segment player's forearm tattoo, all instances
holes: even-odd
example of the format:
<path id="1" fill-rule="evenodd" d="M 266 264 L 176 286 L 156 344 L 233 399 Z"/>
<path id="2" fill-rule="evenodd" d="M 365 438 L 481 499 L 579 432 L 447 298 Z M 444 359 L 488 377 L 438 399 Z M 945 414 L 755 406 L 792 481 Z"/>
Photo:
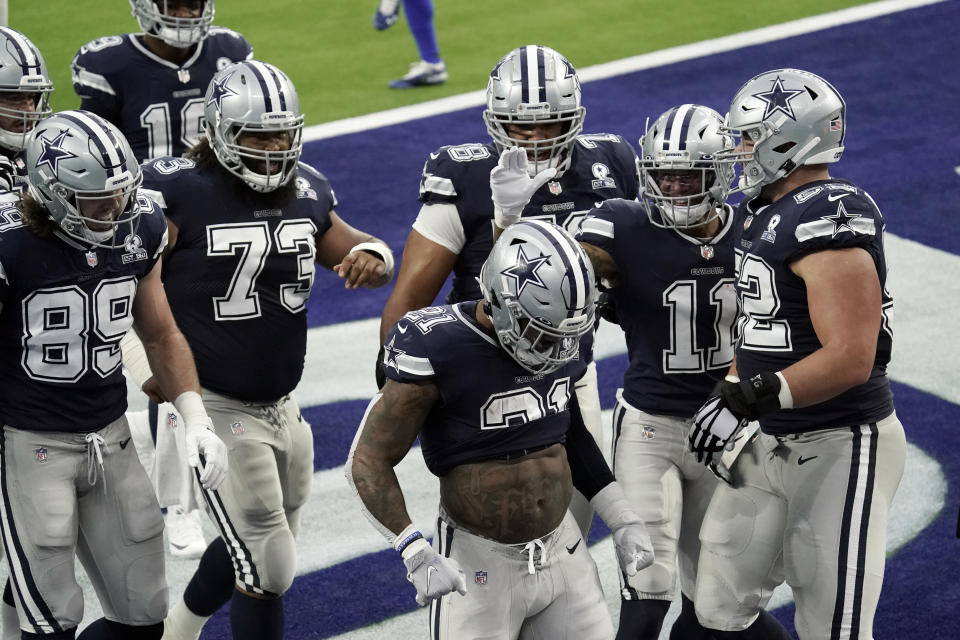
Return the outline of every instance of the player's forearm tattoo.
<path id="1" fill-rule="evenodd" d="M 401 531 L 409 520 L 400 486 L 393 467 L 403 459 L 413 442 L 427 414 L 437 399 L 437 388 L 432 385 L 401 384 L 389 381 L 382 390 L 383 396 L 369 414 L 355 449 L 352 472 L 356 488 L 364 504 L 374 517 L 391 530 L 397 532 Z"/>

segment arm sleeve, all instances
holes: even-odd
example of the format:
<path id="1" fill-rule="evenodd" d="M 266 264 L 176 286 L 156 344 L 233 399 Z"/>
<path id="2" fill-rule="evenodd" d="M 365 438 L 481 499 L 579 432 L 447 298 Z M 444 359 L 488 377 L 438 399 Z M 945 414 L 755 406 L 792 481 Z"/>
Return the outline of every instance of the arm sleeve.
<path id="1" fill-rule="evenodd" d="M 568 461 L 571 471 L 574 486 L 579 491 L 590 501 L 599 491 L 615 480 L 614 476 L 606 462 L 596 442 L 587 430 L 581 414 L 576 394 L 571 394 L 569 409 L 571 416 L 571 422 L 567 435 L 565 443 Z"/>

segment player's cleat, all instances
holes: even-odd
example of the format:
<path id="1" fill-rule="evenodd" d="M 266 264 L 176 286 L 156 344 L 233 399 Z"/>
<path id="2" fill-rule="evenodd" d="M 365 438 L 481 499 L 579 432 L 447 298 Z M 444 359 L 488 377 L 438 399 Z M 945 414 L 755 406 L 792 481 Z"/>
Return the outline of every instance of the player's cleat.
<path id="1" fill-rule="evenodd" d="M 375 13 L 373 19 L 373 24 L 376 30 L 385 30 L 394 24 L 398 19 L 400 0 L 381 0 Z"/>
<path id="2" fill-rule="evenodd" d="M 183 511 L 180 506 L 169 508 L 167 513 L 165 525 L 168 537 L 169 549 L 171 555 L 182 558 L 200 558 L 207 547 L 203 534 L 199 509 L 188 512 Z"/>
<path id="3" fill-rule="evenodd" d="M 438 85 L 444 83 L 448 77 L 444 62 L 432 63 L 421 60 L 410 65 L 410 69 L 406 75 L 389 83 L 389 87 L 395 89 L 404 89 L 425 86 Z"/>

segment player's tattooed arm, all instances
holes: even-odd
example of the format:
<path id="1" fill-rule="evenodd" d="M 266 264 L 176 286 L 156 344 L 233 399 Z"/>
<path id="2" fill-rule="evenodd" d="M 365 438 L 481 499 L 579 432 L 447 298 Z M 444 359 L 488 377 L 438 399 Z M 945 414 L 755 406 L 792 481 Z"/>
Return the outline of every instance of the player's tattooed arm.
<path id="1" fill-rule="evenodd" d="M 376 520 L 396 535 L 411 523 L 394 468 L 405 456 L 414 442 L 427 415 L 439 398 L 439 389 L 432 383 L 402 383 L 389 379 L 381 390 L 379 399 L 370 410 L 363 424 L 352 454 L 352 480 L 365 507 Z"/>
<path id="2" fill-rule="evenodd" d="M 617 285 L 619 278 L 619 269 L 615 261 L 609 252 L 589 243 L 579 242 L 590 259 L 598 279 L 602 278 L 612 286 Z"/>

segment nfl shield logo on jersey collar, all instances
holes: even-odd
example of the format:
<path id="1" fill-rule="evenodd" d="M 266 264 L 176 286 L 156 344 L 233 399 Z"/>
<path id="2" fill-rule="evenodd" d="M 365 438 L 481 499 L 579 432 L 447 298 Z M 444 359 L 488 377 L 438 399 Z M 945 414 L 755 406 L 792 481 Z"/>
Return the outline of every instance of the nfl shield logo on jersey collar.
<path id="1" fill-rule="evenodd" d="M 549 190 L 552 195 L 560 195 L 562 192 L 562 188 L 561 184 L 557 181 L 550 181 L 548 185 Z"/>
<path id="2" fill-rule="evenodd" d="M 91 249 L 85 253 L 86 261 L 87 265 L 92 268 L 98 266 L 98 257 L 96 251 Z"/>
<path id="3" fill-rule="evenodd" d="M 700 245 L 700 251 L 701 255 L 704 259 L 709 260 L 713 259 L 715 252 L 715 248 L 711 245 Z"/>

